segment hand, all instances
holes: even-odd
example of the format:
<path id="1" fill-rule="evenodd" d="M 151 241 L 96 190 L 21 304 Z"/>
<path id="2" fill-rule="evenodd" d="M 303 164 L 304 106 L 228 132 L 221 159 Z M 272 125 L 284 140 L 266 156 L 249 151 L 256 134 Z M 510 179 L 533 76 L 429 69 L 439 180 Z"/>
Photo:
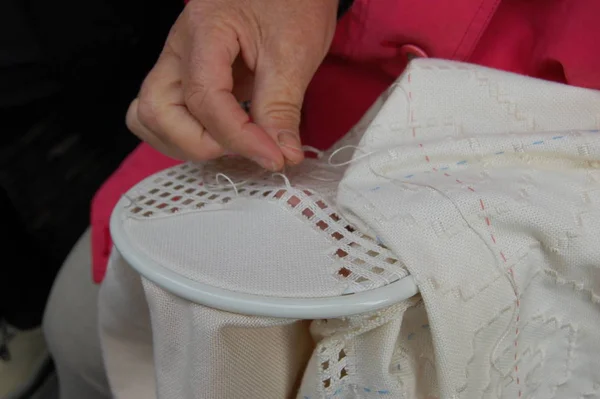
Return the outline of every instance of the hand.
<path id="1" fill-rule="evenodd" d="M 198 161 L 212 159 L 228 153 L 235 153 L 251 159 L 270 171 L 280 170 L 285 162 L 293 164 L 301 162 L 304 156 L 299 139 L 300 112 L 306 88 L 329 49 L 335 28 L 338 0 L 193 0 L 188 3 L 171 30 L 158 61 L 145 79 L 137 99 L 132 102 L 127 114 L 127 125 L 133 133 L 160 151 L 177 159 Z M 252 99 L 251 119 L 238 102 Z"/>

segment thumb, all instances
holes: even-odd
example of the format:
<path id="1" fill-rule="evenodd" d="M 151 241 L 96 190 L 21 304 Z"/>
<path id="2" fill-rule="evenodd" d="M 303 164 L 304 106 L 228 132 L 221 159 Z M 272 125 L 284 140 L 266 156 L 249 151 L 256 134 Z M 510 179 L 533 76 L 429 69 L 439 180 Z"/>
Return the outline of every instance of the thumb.
<path id="1" fill-rule="evenodd" d="M 304 153 L 301 147 L 299 131 L 302 104 L 306 88 L 310 79 L 303 78 L 300 73 L 282 73 L 273 68 L 257 68 L 255 78 L 254 91 L 252 99 L 251 113 L 255 123 L 266 131 L 278 144 L 288 164 L 299 164 L 304 158 Z"/>

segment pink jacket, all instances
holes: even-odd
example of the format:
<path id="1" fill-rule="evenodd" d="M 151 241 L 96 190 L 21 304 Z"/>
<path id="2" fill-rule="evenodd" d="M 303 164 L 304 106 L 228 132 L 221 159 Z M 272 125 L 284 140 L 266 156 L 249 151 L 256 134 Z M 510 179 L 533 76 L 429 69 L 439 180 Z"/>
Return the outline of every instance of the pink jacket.
<path id="1" fill-rule="evenodd" d="M 434 57 L 468 62 L 583 87 L 600 89 L 600 25 L 597 18 L 600 14 L 600 0 L 355 0 L 351 10 L 340 20 L 330 53 L 314 78 L 306 94 L 301 130 L 304 143 L 324 149 L 331 145 L 352 127 L 372 103 L 403 71 L 409 59 L 413 57 Z M 94 280 L 99 283 L 104 275 L 108 255 L 112 245 L 109 232 L 109 220 L 111 212 L 121 195 L 142 179 L 160 170 L 178 163 L 142 144 L 131 154 L 104 184 L 94 198 L 91 214 Z"/>

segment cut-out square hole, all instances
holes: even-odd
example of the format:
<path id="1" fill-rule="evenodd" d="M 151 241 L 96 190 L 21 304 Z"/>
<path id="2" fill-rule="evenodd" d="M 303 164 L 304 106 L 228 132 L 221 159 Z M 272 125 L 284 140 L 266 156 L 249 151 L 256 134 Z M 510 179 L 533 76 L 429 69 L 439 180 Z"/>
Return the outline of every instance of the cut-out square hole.
<path id="1" fill-rule="evenodd" d="M 305 208 L 302 212 L 302 215 L 310 219 L 311 218 L 314 216 L 314 212 L 310 209 L 309 208 Z"/>
<path id="2" fill-rule="evenodd" d="M 160 204 L 156 206 L 156 208 L 161 209 L 163 209 L 167 207 L 168 205 L 168 204 L 163 202 L 163 203 Z"/>
<path id="3" fill-rule="evenodd" d="M 186 178 L 186 175 L 180 175 L 175 179 L 180 180 L 182 180 Z"/>
<path id="4" fill-rule="evenodd" d="M 136 207 L 132 209 L 131 212 L 135 214 L 139 213 L 143 208 L 139 207 Z"/>
<path id="5" fill-rule="evenodd" d="M 188 178 L 186 181 L 186 183 L 193 183 L 198 180 L 195 178 Z"/>
<path id="6" fill-rule="evenodd" d="M 341 369 L 340 374 L 340 379 L 342 379 L 347 376 L 348 376 L 348 373 L 345 367 Z"/>
<path id="7" fill-rule="evenodd" d="M 308 196 L 312 196 L 313 194 L 311 191 L 307 190 L 303 190 L 304 194 L 306 194 Z"/>
<path id="8" fill-rule="evenodd" d="M 262 194 L 265 198 L 266 197 L 270 194 L 271 194 L 272 191 L 268 190 L 270 191 L 266 191 Z"/>
<path id="9" fill-rule="evenodd" d="M 206 195 L 209 193 L 205 191 L 199 191 L 201 192 L 197 193 L 197 196 L 201 197 Z"/>
<path id="10" fill-rule="evenodd" d="M 331 380 L 330 378 L 325 380 L 324 379 L 323 384 L 324 388 L 329 388 L 331 385 Z"/>
<path id="11" fill-rule="evenodd" d="M 226 197 L 222 199 L 222 203 L 226 204 L 227 203 L 231 201 L 231 197 Z"/>
<path id="12" fill-rule="evenodd" d="M 351 227 L 353 226 L 348 225 L 344 228 L 346 228 L 346 230 L 352 233 L 355 232 L 355 228 Z"/>
<path id="13" fill-rule="evenodd" d="M 187 194 L 191 194 L 196 190 L 193 188 L 189 188 L 184 191 Z"/>
<path id="14" fill-rule="evenodd" d="M 162 185 L 165 187 L 169 187 L 173 185 L 173 182 L 169 181 L 166 182 Z"/>
<path id="15" fill-rule="evenodd" d="M 145 198 L 146 200 L 146 196 L 142 196 L 144 195 L 140 196 L 136 198 L 136 201 L 140 202 L 144 200 Z"/>
<path id="16" fill-rule="evenodd" d="M 182 196 L 178 196 L 180 195 L 176 196 L 175 196 L 170 199 L 174 202 L 176 202 L 182 199 Z"/>
<path id="17" fill-rule="evenodd" d="M 147 201 L 146 200 L 145 204 L 150 206 L 154 204 L 155 203 L 157 202 L 153 199 L 151 199 Z"/>
<path id="18" fill-rule="evenodd" d="M 378 274 L 382 274 L 385 270 L 383 268 L 375 266 L 376 267 L 371 268 L 371 271 L 374 273 Z"/>
<path id="19" fill-rule="evenodd" d="M 343 258 L 347 256 L 348 254 L 348 253 L 341 249 L 338 249 L 335 254 L 340 258 Z"/>
<path id="20" fill-rule="evenodd" d="M 338 361 L 339 361 L 343 360 L 346 356 L 345 350 L 343 348 L 339 353 L 338 357 Z"/>
<path id="21" fill-rule="evenodd" d="M 187 198 L 189 199 L 187 199 L 181 204 L 186 205 L 187 205 L 191 204 L 194 200 Z"/>
<path id="22" fill-rule="evenodd" d="M 328 224 L 325 222 L 321 220 L 317 223 L 317 226 L 322 230 L 326 230 L 328 228 Z"/>
<path id="23" fill-rule="evenodd" d="M 293 196 L 289 198 L 287 202 L 290 206 L 295 208 L 301 201 L 298 197 L 294 196 Z"/>
<path id="24" fill-rule="evenodd" d="M 144 217 L 148 217 L 153 215 L 153 212 L 152 211 L 148 211 L 143 214 Z"/>
<path id="25" fill-rule="evenodd" d="M 179 190 L 183 188 L 185 186 L 180 184 L 176 186 L 175 185 L 174 190 Z"/>
<path id="26" fill-rule="evenodd" d="M 160 190 L 156 188 L 153 189 L 148 192 L 151 194 L 155 194 L 159 192 Z"/>
<path id="27" fill-rule="evenodd" d="M 353 261 L 353 263 L 357 265 L 361 265 L 365 264 L 365 261 L 359 258 L 355 258 Z"/>
<path id="28" fill-rule="evenodd" d="M 372 257 L 376 257 L 380 254 L 379 253 L 372 250 L 370 250 L 367 252 L 367 256 L 368 255 Z"/>
<path id="29" fill-rule="evenodd" d="M 344 238 L 344 237 L 341 233 L 337 232 L 334 232 L 332 235 L 333 238 L 339 241 L 340 240 Z"/>
<path id="30" fill-rule="evenodd" d="M 349 277 L 352 272 L 348 269 L 344 267 L 342 267 L 342 268 L 338 270 L 338 274 L 341 276 L 346 278 Z"/>
<path id="31" fill-rule="evenodd" d="M 259 191 L 260 190 L 253 190 L 248 194 L 251 196 L 252 196 L 256 195 Z"/>
<path id="32" fill-rule="evenodd" d="M 396 259 L 390 258 L 386 258 L 385 261 L 386 262 L 390 264 L 394 264 L 398 262 L 398 260 Z"/>
<path id="33" fill-rule="evenodd" d="M 321 200 L 317 201 L 316 204 L 320 207 L 318 208 L 323 209 L 327 208 L 327 205 Z"/>
<path id="34" fill-rule="evenodd" d="M 338 221 L 340 221 L 340 217 L 336 214 L 334 213 L 329 216 L 333 219 L 333 220 L 337 222 Z"/>
<path id="35" fill-rule="evenodd" d="M 321 364 L 322 368 L 322 370 L 327 370 L 329 369 L 329 365 L 330 365 L 329 361 L 326 361 Z"/>
<path id="36" fill-rule="evenodd" d="M 167 174 L 167 176 L 175 176 L 177 173 L 177 171 L 173 170 L 171 172 L 170 170 Z"/>
<path id="37" fill-rule="evenodd" d="M 196 208 L 201 208 L 205 206 L 205 203 L 201 202 L 199 202 L 196 204 Z"/>
<path id="38" fill-rule="evenodd" d="M 171 194 L 168 192 L 163 192 L 160 196 L 161 198 L 165 198 L 170 196 Z"/>
<path id="39" fill-rule="evenodd" d="M 283 196 L 286 192 L 286 190 L 282 190 L 284 189 L 277 191 L 277 193 L 273 196 L 278 199 L 279 199 L 283 197 Z"/>
<path id="40" fill-rule="evenodd" d="M 209 200 L 214 200 L 218 198 L 219 196 L 218 194 L 214 194 L 208 197 Z"/>
<path id="41" fill-rule="evenodd" d="M 357 278 L 356 281 L 358 283 L 362 283 L 367 281 L 369 280 L 361 276 Z"/>

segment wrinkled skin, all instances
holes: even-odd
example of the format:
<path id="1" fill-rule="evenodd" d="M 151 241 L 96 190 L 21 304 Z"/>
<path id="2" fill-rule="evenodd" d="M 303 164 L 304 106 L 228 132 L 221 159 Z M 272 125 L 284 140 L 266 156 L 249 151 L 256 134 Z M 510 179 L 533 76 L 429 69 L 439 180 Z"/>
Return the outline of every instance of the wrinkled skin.
<path id="1" fill-rule="evenodd" d="M 176 159 L 198 161 L 211 159 L 227 154 L 238 154 L 253 160 L 269 170 L 279 170 L 286 164 L 298 164 L 303 158 L 299 136 L 300 113 L 306 88 L 329 49 L 336 24 L 338 0 L 192 0 L 186 6 L 172 28 L 157 62 L 146 78 L 136 99 L 132 103 L 127 114 L 127 124 L 132 132 L 158 150 Z M 251 116 L 245 112 L 238 102 L 252 100 Z"/>

